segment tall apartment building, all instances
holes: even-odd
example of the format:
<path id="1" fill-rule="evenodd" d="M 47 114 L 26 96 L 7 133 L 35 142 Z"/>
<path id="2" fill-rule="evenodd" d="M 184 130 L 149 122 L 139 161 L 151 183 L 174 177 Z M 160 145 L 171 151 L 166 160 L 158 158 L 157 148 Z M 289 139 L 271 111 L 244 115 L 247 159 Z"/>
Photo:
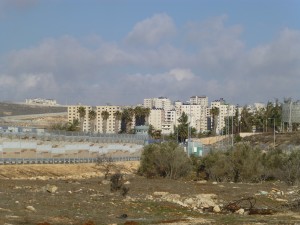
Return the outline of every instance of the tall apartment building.
<path id="1" fill-rule="evenodd" d="M 104 131 L 107 133 L 117 133 L 120 131 L 121 127 L 121 120 L 118 121 L 116 120 L 114 115 L 116 111 L 120 111 L 121 113 L 122 109 L 121 106 L 97 106 L 96 109 L 97 116 L 96 123 L 96 132 L 104 133 Z M 107 111 L 109 114 L 107 121 L 103 120 L 102 113 L 103 111 Z M 106 127 L 106 131 L 104 130 Z"/>
<path id="2" fill-rule="evenodd" d="M 203 105 L 183 104 L 181 106 L 181 113 L 183 113 L 183 112 L 188 115 L 189 120 L 191 127 L 194 127 L 197 131 L 198 132 L 203 132 L 207 130 L 207 117 L 206 113 L 207 111 L 207 107 Z"/>
<path id="3" fill-rule="evenodd" d="M 173 108 L 172 101 L 169 99 L 165 97 L 158 97 L 160 98 L 156 98 L 144 99 L 144 107 L 152 109 L 153 108 L 158 108 L 166 110 L 171 110 Z"/>
<path id="4" fill-rule="evenodd" d="M 222 134 L 222 130 L 225 128 L 226 124 L 226 123 L 225 119 L 229 117 L 235 116 L 236 110 L 236 106 L 234 105 L 227 104 L 223 98 L 219 99 L 221 100 L 216 100 L 212 102 L 211 101 L 211 105 L 207 110 L 207 116 L 210 117 L 211 119 L 211 128 L 212 126 L 213 118 L 211 118 L 210 111 L 211 109 L 215 107 L 219 109 L 219 114 L 217 118 L 217 124 L 216 129 L 218 134 Z"/>
<path id="5" fill-rule="evenodd" d="M 191 97 L 190 98 L 189 103 L 192 104 L 196 105 L 200 105 L 208 107 L 208 97 L 206 96 L 193 96 Z"/>
<path id="6" fill-rule="evenodd" d="M 79 122 L 81 119 L 78 112 L 79 107 L 84 107 L 86 112 L 85 115 L 83 123 L 83 131 L 86 132 L 90 131 L 90 124 L 88 114 L 89 111 L 93 109 L 92 108 L 91 106 L 78 105 L 74 105 L 72 106 L 68 106 L 68 122 L 73 123 L 73 122 L 76 118 Z"/>
<path id="7" fill-rule="evenodd" d="M 160 130 L 162 129 L 162 125 L 164 122 L 165 117 L 165 113 L 163 109 L 153 108 L 150 113 L 149 118 L 149 124 L 153 126 L 155 130 Z"/>
<path id="8" fill-rule="evenodd" d="M 181 115 L 177 116 L 177 113 L 175 109 L 170 110 L 166 111 L 165 112 L 164 119 L 164 123 L 163 121 L 161 129 L 162 130 L 162 134 L 169 134 L 174 132 L 174 126 L 177 126 L 178 124 L 178 119 L 180 116 Z"/>

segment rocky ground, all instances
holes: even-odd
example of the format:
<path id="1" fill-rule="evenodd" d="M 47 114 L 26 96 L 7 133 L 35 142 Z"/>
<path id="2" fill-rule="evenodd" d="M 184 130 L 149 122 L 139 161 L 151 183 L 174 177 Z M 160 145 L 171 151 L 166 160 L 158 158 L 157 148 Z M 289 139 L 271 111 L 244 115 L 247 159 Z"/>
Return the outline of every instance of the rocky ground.
<path id="1" fill-rule="evenodd" d="M 0 224 L 11 225 L 62 225 L 132 224 L 260 224 L 300 224 L 299 207 L 300 203 L 299 198 L 300 188 L 296 186 L 287 186 L 281 182 L 266 182 L 257 184 L 235 183 L 219 183 L 200 181 L 194 181 L 190 179 L 182 180 L 148 179 L 135 175 L 138 167 L 138 162 L 129 162 L 117 165 L 125 175 L 123 182 L 125 187 L 130 189 L 124 197 L 121 190 L 112 192 L 110 182 L 104 179 L 98 167 L 92 164 L 70 165 L 5 165 L 0 167 Z"/>

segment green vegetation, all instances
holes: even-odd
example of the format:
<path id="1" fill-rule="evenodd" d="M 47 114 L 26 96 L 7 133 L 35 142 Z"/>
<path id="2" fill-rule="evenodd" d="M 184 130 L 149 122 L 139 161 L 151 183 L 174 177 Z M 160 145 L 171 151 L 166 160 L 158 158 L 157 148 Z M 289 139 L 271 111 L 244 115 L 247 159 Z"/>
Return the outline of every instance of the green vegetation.
<path id="1" fill-rule="evenodd" d="M 80 131 L 79 122 L 76 118 L 71 124 L 71 122 L 63 123 L 64 124 L 56 123 L 58 124 L 53 124 L 50 129 L 53 130 L 70 131 Z"/>
<path id="2" fill-rule="evenodd" d="M 162 143 L 152 144 L 145 146 L 142 156 L 141 161 L 141 165 L 139 169 L 139 173 L 148 177 L 154 177 L 158 176 L 173 179 L 175 179 L 186 176 L 191 171 L 192 167 L 191 161 L 186 154 L 181 146 L 174 142 L 166 142 Z"/>
<path id="3" fill-rule="evenodd" d="M 88 115 L 90 122 L 91 126 L 90 124 L 91 130 L 91 132 L 94 133 L 95 129 L 95 122 L 97 115 L 96 111 L 92 110 L 90 110 L 88 114 Z"/>
<path id="4" fill-rule="evenodd" d="M 79 123 L 80 121 L 80 130 L 83 131 L 84 118 L 86 114 L 86 110 L 85 107 L 81 106 L 78 108 L 79 117 L 80 119 Z"/>
<path id="5" fill-rule="evenodd" d="M 275 149 L 264 151 L 260 148 L 244 142 L 240 142 L 231 147 L 226 150 L 222 150 L 216 149 L 212 150 L 206 155 L 202 157 L 198 157 L 193 155 L 189 158 L 181 146 L 174 142 L 166 142 L 147 145 L 144 149 L 141 160 L 141 165 L 139 169 L 139 173 L 147 177 L 162 177 L 175 179 L 196 173 L 197 179 L 204 179 L 221 182 L 259 182 L 269 180 L 280 180 L 290 185 L 300 184 L 300 151 L 293 151 L 285 152 L 280 149 Z"/>
<path id="6" fill-rule="evenodd" d="M 205 171 L 208 175 L 207 178 L 215 181 L 242 182 L 257 182 L 265 180 L 281 180 L 290 185 L 298 184 L 300 181 L 300 152 L 298 151 L 285 152 L 279 149 L 271 150 L 267 152 L 262 151 L 262 149 L 243 143 L 239 143 L 225 151 L 217 150 L 213 150 L 205 156 L 193 160 L 195 169 L 199 172 Z"/>

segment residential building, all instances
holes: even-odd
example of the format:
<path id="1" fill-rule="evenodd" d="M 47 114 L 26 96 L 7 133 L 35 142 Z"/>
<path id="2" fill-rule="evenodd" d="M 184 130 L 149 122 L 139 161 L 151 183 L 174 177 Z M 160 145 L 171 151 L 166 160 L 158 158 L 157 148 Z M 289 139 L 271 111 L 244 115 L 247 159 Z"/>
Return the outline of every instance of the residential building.
<path id="1" fill-rule="evenodd" d="M 200 105 L 208 107 L 208 97 L 206 96 L 193 96 L 191 97 L 190 98 L 190 99 L 189 103 L 192 104 L 196 105 Z"/>
<path id="2" fill-rule="evenodd" d="M 183 112 L 188 115 L 190 126 L 195 128 L 197 131 L 198 132 L 203 132 L 207 130 L 207 118 L 206 113 L 207 107 L 203 105 L 184 104 L 182 104 L 181 107 L 181 113 L 183 113 Z"/>
<path id="3" fill-rule="evenodd" d="M 104 133 L 117 133 L 120 131 L 121 127 L 121 120 L 117 121 L 116 122 L 115 117 L 114 115 L 116 111 L 120 111 L 121 113 L 122 109 L 121 106 L 113 106 L 107 105 L 105 106 L 97 106 L 96 109 L 97 116 L 96 123 L 97 124 L 96 128 L 96 132 Z M 103 111 L 107 111 L 109 114 L 108 119 L 106 120 L 103 119 L 102 113 Z"/>
<path id="4" fill-rule="evenodd" d="M 216 107 L 217 108 L 219 109 L 219 114 L 217 118 L 217 121 L 214 121 L 217 123 L 216 128 L 217 135 L 218 134 L 222 134 L 224 129 L 226 125 L 226 123 L 225 119 L 226 119 L 229 117 L 235 116 L 236 110 L 237 107 L 234 105 L 227 104 L 223 98 L 218 99 L 220 100 L 216 100 L 212 102 L 211 101 L 211 105 L 207 110 L 207 117 L 210 118 L 210 122 L 211 122 L 210 126 L 212 130 L 212 127 L 213 119 L 210 113 L 211 109 Z"/>
<path id="5" fill-rule="evenodd" d="M 86 132 L 90 131 L 90 126 L 88 114 L 89 111 L 93 109 L 92 108 L 91 106 L 77 105 L 71 105 L 73 106 L 68 106 L 68 122 L 73 123 L 74 120 L 77 119 L 81 125 L 82 122 L 82 131 Z M 83 119 L 83 121 L 81 121 L 80 114 L 79 116 L 78 110 L 80 107 L 84 107 L 86 113 Z"/>
<path id="6" fill-rule="evenodd" d="M 158 108 L 166 110 L 171 110 L 173 107 L 171 100 L 165 97 L 158 97 L 160 98 L 156 98 L 144 99 L 144 107 L 152 109 L 153 108 Z"/>
<path id="7" fill-rule="evenodd" d="M 152 108 L 149 117 L 149 124 L 153 126 L 153 128 L 157 130 L 161 130 L 162 128 L 162 124 L 164 123 L 165 115 L 165 111 L 162 109 L 156 108 Z"/>

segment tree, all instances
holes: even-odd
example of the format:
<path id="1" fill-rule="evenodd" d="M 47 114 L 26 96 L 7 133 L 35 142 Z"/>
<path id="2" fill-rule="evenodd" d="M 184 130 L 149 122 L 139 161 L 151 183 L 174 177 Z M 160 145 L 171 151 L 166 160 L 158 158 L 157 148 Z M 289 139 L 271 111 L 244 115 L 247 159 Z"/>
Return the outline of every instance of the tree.
<path id="1" fill-rule="evenodd" d="M 210 109 L 210 114 L 212 118 L 213 126 L 212 125 L 213 129 L 213 135 L 216 135 L 217 124 L 217 120 L 219 113 L 219 108 L 215 107 L 214 107 Z"/>
<path id="2" fill-rule="evenodd" d="M 95 127 L 95 120 L 97 116 L 97 115 L 96 111 L 92 110 L 90 110 L 88 115 L 90 122 L 91 132 L 94 133 Z"/>
<path id="3" fill-rule="evenodd" d="M 78 108 L 78 110 L 80 121 L 80 128 L 82 132 L 83 130 L 84 119 L 86 115 L 86 111 L 85 107 L 81 106 Z"/>
<path id="4" fill-rule="evenodd" d="M 254 124 L 253 115 L 246 106 L 244 106 L 241 112 L 241 121 L 240 125 L 241 129 L 241 132 L 252 132 L 252 128 Z"/>
<path id="5" fill-rule="evenodd" d="M 148 131 L 148 135 L 152 138 L 157 140 L 162 138 L 161 130 L 158 130 L 154 129 L 153 125 L 149 125 Z"/>
<path id="6" fill-rule="evenodd" d="M 165 142 L 161 143 L 152 144 L 145 146 L 142 154 L 140 167 L 139 169 L 139 173 L 147 177 L 153 177 L 158 176 L 166 178 L 175 179 L 186 176 L 192 169 L 192 165 L 190 160 L 187 155 L 184 151 L 183 147 L 179 146 L 176 142 Z"/>
<path id="7" fill-rule="evenodd" d="M 136 126 L 139 126 L 144 124 L 145 123 L 144 120 L 144 111 L 142 107 L 141 106 L 137 106 L 134 108 L 135 120 Z"/>
<path id="8" fill-rule="evenodd" d="M 150 114 L 151 113 L 151 109 L 149 108 L 143 108 L 143 114 L 145 118 L 145 125 L 149 125 L 149 120 L 148 122 Z"/>
<path id="9" fill-rule="evenodd" d="M 126 108 L 123 110 L 122 117 L 123 122 L 124 120 L 125 126 L 125 131 L 126 133 L 130 133 L 133 119 L 134 113 L 134 109 L 130 108 Z"/>
<path id="10" fill-rule="evenodd" d="M 115 113 L 114 111 L 115 123 L 114 129 L 115 133 L 118 133 L 120 129 L 119 125 L 120 121 L 122 118 L 122 113 L 120 111 L 116 111 Z"/>
<path id="11" fill-rule="evenodd" d="M 102 110 L 101 115 L 103 122 L 102 126 L 103 124 L 102 130 L 103 128 L 103 133 L 106 133 L 107 131 L 107 125 L 108 119 L 110 115 L 108 111 L 103 111 Z"/>
<path id="12" fill-rule="evenodd" d="M 79 131 L 80 127 L 79 128 L 79 123 L 78 119 L 74 119 L 72 123 L 71 122 L 67 123 L 66 130 L 69 131 Z"/>
<path id="13" fill-rule="evenodd" d="M 262 157 L 263 155 L 261 149 L 255 148 L 248 144 L 241 143 L 236 145 L 232 148 L 230 148 L 226 151 L 220 150 L 214 150 L 212 151 L 201 159 L 202 161 L 201 165 L 203 165 L 208 173 L 209 174 L 209 178 L 218 181 L 224 181 L 243 182 L 248 181 L 252 182 L 256 182 L 260 181 L 264 173 L 264 169 L 262 161 Z"/>
<path id="14" fill-rule="evenodd" d="M 178 120 L 179 124 L 175 130 L 176 133 L 178 133 L 178 141 L 181 142 L 185 142 L 185 141 L 188 137 L 188 127 L 189 125 L 188 120 L 188 116 L 184 111 Z"/>

